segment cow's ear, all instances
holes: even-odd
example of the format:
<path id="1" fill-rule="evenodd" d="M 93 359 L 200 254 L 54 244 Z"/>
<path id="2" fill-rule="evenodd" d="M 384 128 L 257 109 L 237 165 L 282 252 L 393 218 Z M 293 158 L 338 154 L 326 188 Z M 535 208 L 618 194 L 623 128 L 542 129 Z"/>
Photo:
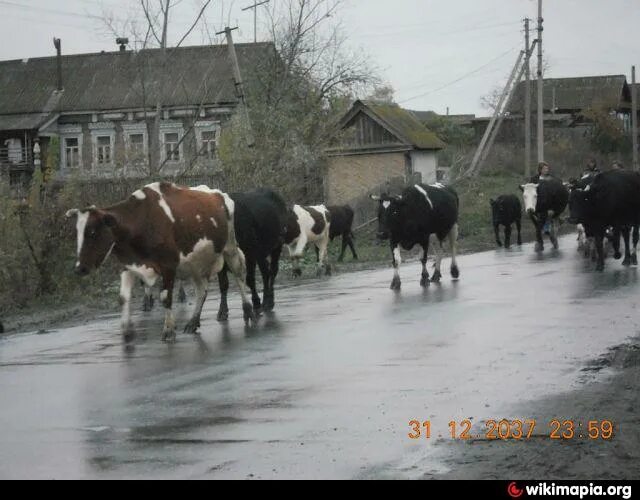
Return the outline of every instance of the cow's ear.
<path id="1" fill-rule="evenodd" d="M 489 200 L 491 205 L 494 205 L 495 204 L 495 200 L 493 198 L 489 198 L 491 199 Z"/>
<path id="2" fill-rule="evenodd" d="M 524 185 L 519 185 L 519 187 L 520 191 L 524 192 Z"/>
<path id="3" fill-rule="evenodd" d="M 107 212 L 103 212 L 100 214 L 102 222 L 107 226 L 107 227 L 112 228 L 117 226 L 118 224 L 117 218 L 112 214 Z"/>
<path id="4" fill-rule="evenodd" d="M 378 201 L 382 198 L 378 195 L 372 194 L 370 195 L 370 199 L 371 199 L 375 201 Z"/>
<path id="5" fill-rule="evenodd" d="M 79 213 L 79 210 L 75 208 L 69 210 L 65 213 L 65 217 L 67 218 L 70 218 L 77 217 Z"/>

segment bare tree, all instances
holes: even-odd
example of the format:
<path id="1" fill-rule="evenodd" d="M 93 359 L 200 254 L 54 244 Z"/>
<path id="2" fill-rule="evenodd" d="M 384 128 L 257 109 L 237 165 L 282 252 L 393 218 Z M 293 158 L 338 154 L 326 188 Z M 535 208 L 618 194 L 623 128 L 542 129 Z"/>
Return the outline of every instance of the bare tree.
<path id="1" fill-rule="evenodd" d="M 244 125 L 238 116 L 222 134 L 221 157 L 230 182 L 239 186 L 247 181 L 259 185 L 276 184 L 285 194 L 311 199 L 320 196 L 312 188 L 321 188 L 321 160 L 331 139 L 335 135 L 337 123 L 356 94 L 369 90 L 379 82 L 367 57 L 362 53 L 349 50 L 344 33 L 337 16 L 341 0 L 282 0 L 268 9 L 268 30 L 273 41 L 273 57 L 258 62 L 245 71 L 247 100 L 255 144 L 253 148 L 247 147 L 241 140 Z M 302 190 L 294 193 L 294 186 L 302 186 Z"/>

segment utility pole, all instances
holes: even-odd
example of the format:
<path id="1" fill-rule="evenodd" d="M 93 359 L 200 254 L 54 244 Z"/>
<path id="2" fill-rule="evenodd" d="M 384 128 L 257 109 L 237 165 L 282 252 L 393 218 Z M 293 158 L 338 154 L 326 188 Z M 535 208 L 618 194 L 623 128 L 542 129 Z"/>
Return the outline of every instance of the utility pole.
<path id="1" fill-rule="evenodd" d="M 543 99 L 543 78 L 542 43 L 543 20 L 542 15 L 542 0 L 538 0 L 538 9 L 537 30 L 538 34 L 537 41 L 537 56 L 538 60 L 537 75 L 537 158 L 538 162 L 544 161 L 544 144 Z"/>
<path id="2" fill-rule="evenodd" d="M 530 19 L 525 17 L 525 47 L 526 55 L 524 65 L 525 63 L 525 76 L 524 107 L 525 149 L 525 171 L 525 178 L 528 179 L 531 177 L 531 96 L 530 73 L 530 58 L 532 51 L 529 38 L 530 30 L 529 25 Z"/>
<path id="3" fill-rule="evenodd" d="M 232 36 L 232 31 L 238 29 L 237 27 L 231 28 L 225 27 L 224 31 L 218 32 L 215 35 L 225 34 L 229 52 L 229 56 L 231 60 L 234 78 L 234 82 L 236 94 L 239 100 L 239 106 L 240 110 L 244 115 L 248 128 L 247 144 L 253 147 L 254 141 L 251 129 L 251 125 L 246 103 L 246 99 L 244 91 L 244 87 L 242 79 L 238 60 Z"/>
<path id="4" fill-rule="evenodd" d="M 636 84 L 635 65 L 632 68 L 632 84 L 631 88 L 632 98 L 632 136 L 633 158 L 633 170 L 638 170 L 640 166 L 638 160 L 638 100 Z"/>
<path id="5" fill-rule="evenodd" d="M 259 6 L 270 2 L 270 0 L 266 0 L 259 2 L 256 0 L 254 4 L 250 6 L 240 9 L 243 11 L 250 10 L 248 9 L 253 9 L 254 17 L 254 43 L 257 43 L 257 7 Z"/>
<path id="6" fill-rule="evenodd" d="M 484 133 L 480 143 L 475 153 L 470 167 L 466 174 L 470 176 L 474 174 L 477 169 L 482 154 L 489 138 L 493 130 L 496 120 L 502 109 L 505 100 L 511 88 L 511 85 L 515 77 L 523 57 L 523 51 L 521 51 L 513 68 L 506 85 L 502 93 L 493 115 Z"/>

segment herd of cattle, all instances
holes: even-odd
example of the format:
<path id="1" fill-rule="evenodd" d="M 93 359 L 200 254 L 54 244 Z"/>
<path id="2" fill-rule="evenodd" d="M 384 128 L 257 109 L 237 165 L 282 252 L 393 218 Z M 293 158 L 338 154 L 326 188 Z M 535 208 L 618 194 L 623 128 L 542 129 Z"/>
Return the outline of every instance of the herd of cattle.
<path id="1" fill-rule="evenodd" d="M 150 184 L 135 192 L 126 200 L 106 208 L 70 209 L 66 216 L 76 219 L 77 241 L 76 273 L 84 276 L 114 255 L 124 268 L 121 277 L 122 331 L 127 342 L 133 338 L 130 307 L 133 287 L 141 280 L 148 289 L 161 282 L 160 298 L 165 310 L 163 340 L 175 340 L 175 322 L 172 311 L 174 285 L 177 280 L 192 279 L 196 290 L 196 308 L 184 331 L 195 334 L 200 325 L 200 316 L 207 294 L 207 284 L 212 274 L 218 274 L 221 297 L 217 320 L 228 320 L 227 292 L 229 285 L 228 271 L 232 273 L 242 296 L 244 322 L 255 322 L 260 312 L 274 310 L 274 286 L 283 245 L 288 247 L 295 275 L 301 275 L 300 262 L 308 242 L 316 247 L 319 273 L 331 274 L 327 253 L 329 240 L 342 236 L 341 261 L 348 246 L 356 259 L 352 229 L 354 213 L 349 206 L 288 206 L 278 194 L 268 188 L 230 195 L 204 186 L 189 188 L 163 182 Z M 619 240 L 621 234 L 625 244 L 624 265 L 637 264 L 636 251 L 640 218 L 640 173 L 617 170 L 584 177 L 566 184 L 551 176 L 521 186 L 524 208 L 536 230 L 536 251 L 543 251 L 543 233 L 548 234 L 553 247 L 558 248 L 557 233 L 561 215 L 569 205 L 569 221 L 578 225 L 585 244 L 595 247 L 598 271 L 604 268 L 603 238 L 611 232 L 616 258 L 621 258 Z M 450 187 L 437 183 L 433 185 L 418 184 L 408 187 L 399 195 L 370 196 L 378 202 L 378 238 L 389 240 L 394 271 L 391 289 L 400 290 L 401 249 L 410 250 L 417 244 L 423 248 L 420 284 L 424 287 L 441 279 L 441 264 L 445 242 L 451 253 L 450 274 L 455 281 L 460 274 L 456 261 L 459 205 L 457 193 Z M 511 225 L 516 223 L 517 243 L 521 244 L 521 202 L 515 195 L 503 195 L 491 201 L 496 243 L 501 246 L 499 226 L 505 227 L 504 246 L 510 247 Z M 430 277 L 427 268 L 427 257 L 430 241 L 434 235 L 435 269 Z M 263 296 L 261 300 L 256 287 L 256 265 L 263 276 Z"/>

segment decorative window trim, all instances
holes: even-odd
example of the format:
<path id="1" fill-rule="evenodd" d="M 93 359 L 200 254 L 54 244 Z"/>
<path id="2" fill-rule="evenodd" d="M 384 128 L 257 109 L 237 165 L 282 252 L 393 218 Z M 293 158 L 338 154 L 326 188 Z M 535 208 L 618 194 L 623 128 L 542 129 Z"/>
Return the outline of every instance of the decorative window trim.
<path id="1" fill-rule="evenodd" d="M 74 127 L 66 127 L 65 133 L 60 135 L 60 146 L 61 150 L 60 154 L 61 162 L 61 172 L 79 172 L 83 170 L 83 136 L 81 132 L 81 127 L 72 126 Z M 67 166 L 66 141 L 68 139 L 77 139 L 78 143 L 78 168 L 71 168 Z M 67 130 L 77 130 L 78 133 L 67 132 Z"/>
<path id="2" fill-rule="evenodd" d="M 184 128 L 182 122 L 165 122 L 160 124 L 159 132 L 160 136 L 161 152 L 161 161 L 171 164 L 176 164 L 183 163 L 184 159 L 184 141 L 182 141 L 184 134 Z M 167 160 L 166 149 L 165 134 L 169 133 L 177 133 L 179 145 L 178 149 L 179 159 L 177 160 Z"/>
<path id="3" fill-rule="evenodd" d="M 138 126 L 130 126 L 123 128 L 124 133 L 125 153 L 127 164 L 132 163 L 139 160 L 142 165 L 147 165 L 148 161 L 149 147 L 148 135 L 146 126 L 142 124 Z M 143 158 L 132 158 L 131 135 L 143 135 Z"/>
<path id="4" fill-rule="evenodd" d="M 204 145 L 203 132 L 214 132 L 215 136 L 216 154 L 217 154 L 219 143 L 221 129 L 219 121 L 215 121 L 207 120 L 209 121 L 200 120 L 195 123 L 196 139 L 197 152 L 198 156 L 202 156 L 201 152 L 202 152 Z"/>
<path id="5" fill-rule="evenodd" d="M 90 124 L 91 134 L 92 154 L 92 170 L 100 174 L 99 169 L 109 168 L 113 168 L 115 164 L 115 129 L 112 125 L 110 128 L 104 128 L 92 127 L 91 125 L 105 125 L 109 126 L 109 124 Z M 98 163 L 98 137 L 110 137 L 110 162 L 101 164 Z"/>

